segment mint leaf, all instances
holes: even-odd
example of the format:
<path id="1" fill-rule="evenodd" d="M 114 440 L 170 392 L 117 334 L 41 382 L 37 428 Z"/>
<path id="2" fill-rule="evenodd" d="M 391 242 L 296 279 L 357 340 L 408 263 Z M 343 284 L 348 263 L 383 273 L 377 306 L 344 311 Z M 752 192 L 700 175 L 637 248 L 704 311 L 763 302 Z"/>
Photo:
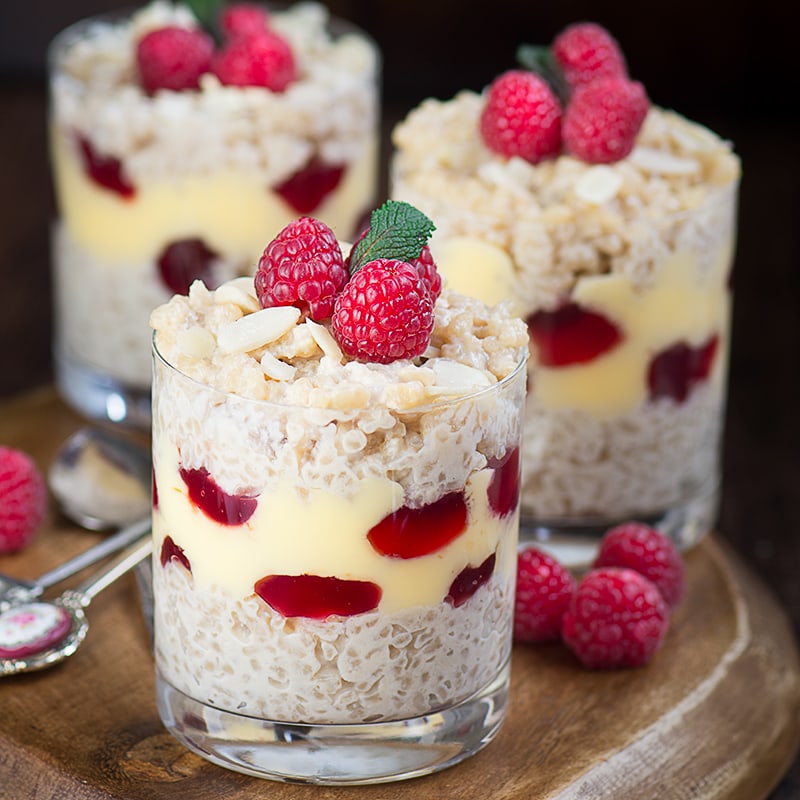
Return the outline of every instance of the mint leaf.
<path id="1" fill-rule="evenodd" d="M 406 202 L 389 200 L 371 214 L 370 226 L 365 236 L 356 243 L 350 258 L 350 273 L 352 274 L 369 262 L 379 258 L 389 258 L 410 261 L 418 258 L 422 249 L 427 243 L 435 227 L 432 221 L 418 209 Z"/>
<path id="2" fill-rule="evenodd" d="M 185 0 L 185 4 L 190 8 L 202 27 L 218 41 L 220 40 L 219 27 L 219 15 L 227 0 Z"/>
<path id="3" fill-rule="evenodd" d="M 555 94 L 563 103 L 567 102 L 569 95 L 569 88 L 564 78 L 562 69 L 554 57 L 551 48 L 546 46 L 524 44 L 519 46 L 516 52 L 516 59 L 523 68 L 538 75 L 548 83 Z"/>

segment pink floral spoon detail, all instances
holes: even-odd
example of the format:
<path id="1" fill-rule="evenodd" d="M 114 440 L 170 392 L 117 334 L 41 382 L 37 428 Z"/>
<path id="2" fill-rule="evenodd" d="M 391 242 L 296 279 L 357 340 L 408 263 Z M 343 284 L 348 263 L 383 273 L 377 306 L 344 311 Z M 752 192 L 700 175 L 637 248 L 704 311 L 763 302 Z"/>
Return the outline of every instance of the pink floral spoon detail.
<path id="1" fill-rule="evenodd" d="M 42 669 L 56 664 L 75 653 L 88 632 L 89 625 L 84 610 L 98 593 L 139 563 L 152 552 L 152 542 L 149 532 L 135 544 L 75 589 L 69 589 L 53 600 L 22 603 L 9 607 L 0 614 L 0 676 L 9 675 Z"/>

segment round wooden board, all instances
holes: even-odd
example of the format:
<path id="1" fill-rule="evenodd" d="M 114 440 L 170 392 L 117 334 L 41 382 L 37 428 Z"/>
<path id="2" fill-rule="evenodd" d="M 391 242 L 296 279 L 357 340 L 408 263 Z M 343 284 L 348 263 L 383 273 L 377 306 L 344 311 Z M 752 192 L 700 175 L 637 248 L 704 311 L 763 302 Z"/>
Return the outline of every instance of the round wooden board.
<path id="1" fill-rule="evenodd" d="M 386 800 L 397 798 L 463 798 L 478 795 L 503 800 L 634 799 L 760 800 L 776 785 L 800 746 L 800 670 L 797 647 L 786 618 L 769 591 L 716 536 L 709 536 L 687 556 L 687 593 L 673 620 L 663 649 L 645 669 L 588 672 L 560 645 L 514 648 L 510 713 L 497 739 L 475 757 L 442 773 L 405 782 L 356 788 L 302 786 L 261 781 L 221 769 L 184 750 L 161 727 L 154 704 L 153 665 L 134 580 L 130 575 L 98 597 L 88 611 L 91 628 L 86 643 L 67 663 L 43 672 L 0 679 L 0 800 L 114 799 L 270 800 Z M 0 443 L 28 450 L 45 470 L 59 442 L 83 423 L 47 388 L 0 404 Z M 66 522 L 53 507 L 35 542 L 20 554 L 0 557 L 0 572 L 32 578 L 99 538 Z"/>

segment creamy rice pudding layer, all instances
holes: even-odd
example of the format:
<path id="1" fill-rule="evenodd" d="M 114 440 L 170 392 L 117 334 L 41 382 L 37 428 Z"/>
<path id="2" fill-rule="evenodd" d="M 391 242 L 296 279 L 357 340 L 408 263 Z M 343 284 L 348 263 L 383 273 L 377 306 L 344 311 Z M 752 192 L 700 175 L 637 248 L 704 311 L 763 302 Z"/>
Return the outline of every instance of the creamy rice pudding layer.
<path id="1" fill-rule="evenodd" d="M 731 302 L 730 278 L 735 242 L 739 161 L 729 144 L 705 128 L 667 110 L 651 107 L 631 155 L 613 164 L 591 165 L 565 155 L 533 165 L 521 159 L 496 156 L 483 145 L 477 128 L 483 97 L 465 90 L 449 101 L 426 100 L 393 131 L 396 152 L 392 165 L 392 197 L 415 205 L 438 222 L 431 246 L 447 285 L 491 303 L 511 297 L 515 312 L 530 323 L 532 336 L 523 454 L 522 513 L 541 518 L 621 517 L 656 512 L 687 499 L 717 474 L 719 437 L 723 416 Z M 564 365 L 546 351 L 548 337 L 556 336 L 565 309 L 600 316 L 614 328 L 617 341 L 599 354 Z"/>
<path id="2" fill-rule="evenodd" d="M 152 313 L 157 351 L 153 415 L 153 452 L 157 500 L 154 516 L 157 666 L 167 682 L 199 701 L 231 711 L 274 720 L 321 723 L 378 721 L 417 716 L 464 699 L 492 681 L 509 659 L 516 568 L 518 465 L 527 330 L 504 304 L 494 308 L 447 291 L 437 301 L 432 342 L 423 357 L 384 365 L 346 360 L 325 325 L 299 319 L 294 308 L 259 309 L 250 280 L 241 277 L 212 292 L 196 282 L 186 297 L 178 296 Z M 346 594 L 355 584 L 375 594 L 357 613 L 295 614 L 262 587 L 286 579 L 336 581 Z M 227 507 L 240 510 L 234 524 L 214 516 L 192 489 L 199 474 L 207 491 L 225 494 Z M 391 548 L 376 538 L 375 529 L 404 517 L 409 526 Z M 423 520 L 421 538 L 414 539 L 414 520 Z M 305 584 L 304 602 L 317 590 Z M 455 533 L 427 543 L 452 527 Z"/>
<path id="3" fill-rule="evenodd" d="M 120 21 L 88 21 L 62 35 L 54 46 L 51 67 L 51 157 L 60 218 L 53 241 L 59 342 L 75 357 L 134 386 L 150 385 L 147 314 L 177 291 L 160 277 L 158 261 L 172 244 L 200 239 L 209 252 L 207 284 L 216 286 L 233 276 L 250 273 L 267 240 L 302 212 L 324 219 L 343 239 L 351 237 L 365 211 L 373 205 L 377 184 L 378 146 L 377 132 L 379 56 L 373 44 L 361 34 L 347 31 L 332 38 L 328 13 L 319 3 L 301 3 L 270 15 L 270 26 L 292 46 L 300 75 L 285 91 L 277 94 L 261 87 L 224 86 L 210 73 L 202 76 L 199 90 L 143 92 L 137 80 L 134 54 L 137 40 L 148 31 L 167 25 L 196 26 L 187 8 L 158 1 Z M 330 182 L 313 208 L 297 209 L 283 190 L 286 184 L 311 171 Z M 124 195 L 95 180 L 88 165 L 92 159 L 113 171 L 131 191 Z"/>

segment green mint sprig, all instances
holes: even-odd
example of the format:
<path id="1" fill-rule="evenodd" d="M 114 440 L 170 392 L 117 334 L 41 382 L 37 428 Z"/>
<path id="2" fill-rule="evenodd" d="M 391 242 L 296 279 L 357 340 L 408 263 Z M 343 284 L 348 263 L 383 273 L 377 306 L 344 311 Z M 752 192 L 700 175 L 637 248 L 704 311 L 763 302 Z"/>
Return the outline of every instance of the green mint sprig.
<path id="1" fill-rule="evenodd" d="M 351 275 L 366 264 L 378 258 L 389 258 L 410 261 L 418 257 L 435 229 L 434 223 L 418 209 L 406 202 L 389 200 L 383 205 L 371 213 L 370 226 L 365 236 L 356 243 L 350 256 L 350 271 Z"/>
<path id="2" fill-rule="evenodd" d="M 185 3 L 191 10 L 204 30 L 211 34 L 214 39 L 219 43 L 221 36 L 219 26 L 219 22 L 220 14 L 227 0 L 184 0 Z"/>
<path id="3" fill-rule="evenodd" d="M 547 46 L 524 44 L 518 47 L 516 54 L 517 62 L 525 69 L 538 75 L 549 84 L 556 96 L 564 103 L 569 99 L 569 89 L 560 66 L 554 57 L 551 48 Z"/>

